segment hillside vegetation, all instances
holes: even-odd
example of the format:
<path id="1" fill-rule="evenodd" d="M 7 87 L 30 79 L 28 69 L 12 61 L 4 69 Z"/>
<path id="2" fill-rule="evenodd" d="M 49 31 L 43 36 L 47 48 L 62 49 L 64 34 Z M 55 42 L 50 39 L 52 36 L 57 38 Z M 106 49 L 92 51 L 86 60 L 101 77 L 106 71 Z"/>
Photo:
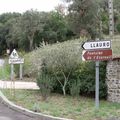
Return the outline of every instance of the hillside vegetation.
<path id="1" fill-rule="evenodd" d="M 83 62 L 82 59 L 82 50 L 81 46 L 82 42 L 80 39 L 75 39 L 77 40 L 73 40 L 55 44 L 53 45 L 43 45 L 39 48 L 28 54 L 25 57 L 24 74 L 27 74 L 27 76 L 31 76 L 36 78 L 38 85 L 41 88 L 43 88 L 43 90 L 41 89 L 41 92 L 46 95 L 47 94 L 51 92 L 63 93 L 64 95 L 69 94 L 73 96 L 77 96 L 80 94 L 86 95 L 90 95 L 94 96 L 95 88 L 95 63 L 93 62 Z M 107 94 L 106 95 L 107 86 L 106 88 L 105 78 L 106 68 L 105 70 L 106 64 L 106 62 L 101 62 L 100 65 L 101 65 L 100 70 L 100 97 L 104 97 L 105 98 Z"/>

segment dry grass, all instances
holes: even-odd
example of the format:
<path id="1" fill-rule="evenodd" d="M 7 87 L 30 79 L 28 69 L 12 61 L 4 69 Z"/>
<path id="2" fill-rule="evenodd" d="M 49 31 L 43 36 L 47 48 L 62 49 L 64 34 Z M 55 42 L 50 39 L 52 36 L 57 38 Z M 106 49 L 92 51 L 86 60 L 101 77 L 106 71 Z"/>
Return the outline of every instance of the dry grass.
<path id="1" fill-rule="evenodd" d="M 70 118 L 76 120 L 105 120 L 106 118 L 113 117 L 120 117 L 120 104 L 108 102 L 104 100 L 101 100 L 100 103 L 100 109 L 96 111 L 94 103 L 94 99 L 86 98 L 87 97 L 82 97 L 74 98 L 70 96 L 65 96 L 65 97 L 61 95 L 56 94 L 52 94 L 47 100 L 48 101 L 43 101 L 40 95 L 40 93 L 39 91 L 25 90 L 16 90 L 15 93 L 15 98 L 12 96 L 11 95 L 9 90 L 3 90 L 4 93 L 9 99 L 17 104 L 22 106 L 31 110 L 34 110 L 36 105 L 40 112 L 51 115 L 61 117 Z"/>

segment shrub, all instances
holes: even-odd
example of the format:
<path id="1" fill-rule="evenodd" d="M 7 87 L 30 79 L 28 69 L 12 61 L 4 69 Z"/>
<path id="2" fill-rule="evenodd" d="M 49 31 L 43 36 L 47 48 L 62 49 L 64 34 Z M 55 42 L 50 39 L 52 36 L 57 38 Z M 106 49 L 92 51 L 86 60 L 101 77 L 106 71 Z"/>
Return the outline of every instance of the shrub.
<path id="1" fill-rule="evenodd" d="M 117 28 L 117 32 L 120 33 L 120 23 L 118 23 L 116 27 Z"/>
<path id="2" fill-rule="evenodd" d="M 54 80 L 54 84 L 53 86 L 54 90 L 53 91 L 61 93 L 61 91 L 62 91 L 64 95 L 69 93 L 70 94 L 74 96 L 75 95 L 77 96 L 79 93 L 83 95 L 92 95 L 92 97 L 95 93 L 95 66 L 94 62 L 81 62 L 81 43 L 77 40 L 73 40 L 75 41 L 69 41 L 52 45 L 47 45 L 37 49 L 29 54 L 29 57 L 26 57 L 30 66 L 29 69 L 33 75 L 35 72 L 35 75 L 39 73 L 40 74 L 44 76 L 41 76 L 40 81 L 41 79 L 45 80 L 48 79 L 53 82 Z M 100 97 L 106 97 L 107 93 L 107 89 L 105 81 L 106 71 L 106 64 L 105 62 L 101 62 L 100 67 Z M 45 71 L 42 69 L 45 68 Z"/>
<path id="3" fill-rule="evenodd" d="M 80 56 L 81 54 L 80 48 L 79 50 L 81 44 L 76 40 L 77 41 L 72 41 L 61 43 L 56 44 L 52 45 L 43 46 L 42 48 L 39 48 L 33 52 L 32 53 L 32 70 L 35 71 L 41 71 L 42 67 L 45 67 L 47 71 L 48 72 L 52 75 L 54 75 L 54 79 L 60 84 L 61 90 L 62 90 L 64 95 L 66 94 L 66 86 L 68 85 L 69 81 L 70 74 L 74 71 L 81 60 Z"/>
<path id="4" fill-rule="evenodd" d="M 74 96 L 78 97 L 80 93 L 80 83 L 78 78 L 77 80 L 73 80 L 71 85 L 70 86 L 69 90 L 70 88 L 70 93 L 74 98 Z"/>
<path id="5" fill-rule="evenodd" d="M 73 72 L 71 79 L 72 77 L 72 81 L 77 79 L 80 82 L 78 82 L 80 86 L 80 94 L 84 95 L 87 96 L 85 95 L 94 96 L 95 94 L 95 63 L 93 62 L 83 62 L 83 64 L 82 62 L 76 70 L 77 71 Z M 99 89 L 100 93 L 100 98 L 106 98 L 107 94 L 107 87 L 105 79 L 106 79 L 106 62 L 100 62 L 100 91 Z"/>
<path id="6" fill-rule="evenodd" d="M 37 85 L 39 86 L 41 94 L 43 98 L 43 100 L 46 100 L 53 88 L 53 84 L 52 80 L 50 76 L 44 73 L 43 73 L 39 75 L 38 74 L 37 81 Z"/>
<path id="7" fill-rule="evenodd" d="M 67 86 L 69 82 L 71 74 L 77 67 L 79 63 L 81 60 L 80 55 L 79 57 L 80 53 L 80 52 L 78 48 L 77 49 L 77 45 L 71 44 L 65 44 L 65 43 L 61 45 L 60 44 L 55 47 L 55 48 L 51 50 L 49 57 L 46 62 L 47 70 L 51 72 L 53 75 L 54 73 L 54 75 L 56 79 L 59 83 L 61 85 L 61 89 L 62 89 L 64 95 L 66 95 Z"/>

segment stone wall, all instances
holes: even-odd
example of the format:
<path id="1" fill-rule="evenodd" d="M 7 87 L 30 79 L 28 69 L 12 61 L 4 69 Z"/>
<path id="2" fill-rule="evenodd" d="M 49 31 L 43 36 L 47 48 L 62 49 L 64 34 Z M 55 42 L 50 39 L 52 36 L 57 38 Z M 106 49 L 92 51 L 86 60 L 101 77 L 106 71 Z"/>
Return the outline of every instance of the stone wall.
<path id="1" fill-rule="evenodd" d="M 107 79 L 106 80 L 108 88 L 108 100 L 113 102 L 117 102 L 120 103 L 120 59 L 114 59 L 113 61 L 109 61 L 107 64 L 107 76 L 106 74 Z"/>

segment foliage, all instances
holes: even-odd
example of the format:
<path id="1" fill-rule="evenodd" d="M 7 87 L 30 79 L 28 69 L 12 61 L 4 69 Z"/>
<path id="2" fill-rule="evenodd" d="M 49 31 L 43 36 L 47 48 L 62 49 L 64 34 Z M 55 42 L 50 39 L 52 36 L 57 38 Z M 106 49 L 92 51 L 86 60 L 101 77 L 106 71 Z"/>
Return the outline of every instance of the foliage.
<path id="1" fill-rule="evenodd" d="M 81 36 L 84 36 L 88 38 L 92 38 L 99 37 L 103 34 L 108 34 L 109 32 L 109 26 L 108 1 L 104 0 L 62 0 L 68 2 L 68 8 L 67 15 L 65 11 L 65 6 L 59 5 L 56 9 L 56 10 L 49 12 L 41 12 L 34 10 L 29 10 L 22 14 L 18 13 L 7 13 L 0 15 L 0 54 L 3 55 L 9 47 L 10 51 L 11 51 L 15 48 L 21 49 L 25 51 L 31 51 L 35 49 L 40 46 L 40 44 L 44 41 L 46 45 L 47 43 L 52 44 L 58 42 L 62 42 L 72 38 L 77 38 Z M 114 2 L 113 0 L 114 6 L 114 19 L 115 33 L 119 33 L 120 15 L 120 6 L 120 0 L 115 0 Z"/>
<path id="2" fill-rule="evenodd" d="M 95 94 L 95 66 L 94 62 L 84 62 L 86 63 L 81 63 L 78 68 L 73 74 L 72 79 L 77 80 L 79 81 L 80 89 L 80 94 L 87 96 L 86 95 L 94 96 Z M 107 86 L 105 81 L 106 75 L 106 64 L 105 62 L 101 62 L 100 65 L 100 98 L 106 98 L 107 96 Z"/>
<path id="3" fill-rule="evenodd" d="M 39 12 L 35 10 L 29 10 L 22 14 L 16 13 L 9 13 L 0 15 L 0 44 L 2 47 L 0 52 L 1 52 L 2 55 L 4 51 L 8 48 L 12 51 L 15 48 L 26 51 L 31 51 L 37 47 L 39 47 L 40 43 L 44 42 L 43 41 L 47 44 L 48 43 L 54 43 L 58 41 L 62 42 L 63 41 L 67 40 L 69 38 L 73 35 L 71 31 L 68 26 L 67 22 L 64 16 L 58 12 L 57 11 L 49 12 Z"/>
<path id="4" fill-rule="evenodd" d="M 73 32 L 79 36 L 80 34 L 81 29 L 85 29 L 90 35 L 92 37 L 100 37 L 101 32 L 108 35 L 109 33 L 109 13 L 108 2 L 110 1 L 102 0 L 62 0 L 68 2 L 68 10 L 69 12 L 68 17 L 67 17 L 72 30 L 73 30 Z M 120 23 L 119 19 L 120 15 L 120 0 L 115 0 L 113 1 L 114 15 L 114 25 L 115 33 L 117 33 L 118 32 L 116 27 L 118 26 L 116 25 Z"/>
<path id="5" fill-rule="evenodd" d="M 51 76 L 55 76 L 54 77 L 59 84 L 62 89 L 64 96 L 66 93 L 66 87 L 68 84 L 69 79 L 70 75 L 76 68 L 78 64 L 81 60 L 82 59 L 78 56 L 81 55 L 81 50 L 80 50 L 78 45 L 80 44 L 82 44 L 78 42 L 80 41 L 68 41 L 70 42 L 59 43 L 54 45 L 50 45 L 44 46 L 41 48 L 39 48 L 31 53 L 32 65 L 32 70 L 37 73 L 37 71 L 41 72 L 43 67 L 44 67 Z"/>
<path id="6" fill-rule="evenodd" d="M 76 79 L 73 79 L 71 85 L 69 89 L 70 89 L 70 93 L 73 97 L 77 96 L 78 97 L 80 93 L 80 86 L 79 79 L 75 80 Z"/>
<path id="7" fill-rule="evenodd" d="M 52 46 L 50 50 L 49 48 L 49 53 L 47 50 L 47 54 L 49 55 L 45 56 L 45 57 L 43 61 L 45 62 L 45 66 L 47 70 L 48 71 L 52 74 L 53 74 L 56 79 L 59 83 L 62 89 L 64 95 L 66 95 L 66 86 L 68 85 L 70 78 L 71 73 L 75 70 L 77 66 L 80 61 L 80 57 L 77 55 L 80 54 L 80 50 L 78 49 L 76 44 L 71 42 L 72 43 L 67 44 L 67 43 L 62 44 L 58 44 L 55 46 L 54 47 Z"/>
<path id="8" fill-rule="evenodd" d="M 95 90 L 95 67 L 94 62 L 81 62 L 81 51 L 80 47 L 81 43 L 77 40 L 72 40 L 74 41 L 62 42 L 64 43 L 59 43 L 52 45 L 47 45 L 40 48 L 30 53 L 29 58 L 31 62 L 30 70 L 35 74 L 42 73 L 47 75 L 51 77 L 52 81 L 53 79 L 54 81 L 53 91 L 56 92 L 61 93 L 61 91 L 62 91 L 64 95 L 70 93 L 72 96 L 76 96 L 80 94 L 85 95 L 90 95 L 94 96 Z M 105 98 L 107 95 L 107 87 L 105 82 L 106 68 L 106 63 L 102 62 L 100 65 L 100 96 L 101 98 Z M 43 68 L 47 69 L 46 70 L 46 72 L 43 71 Z"/>
<path id="9" fill-rule="evenodd" d="M 32 57 L 35 57 L 31 55 L 33 54 L 29 53 L 28 53 L 24 55 L 25 62 L 24 63 L 23 69 L 24 71 L 23 72 L 24 76 L 30 77 L 30 76 L 34 77 L 37 76 L 37 73 L 35 69 L 34 68 L 34 63 L 32 61 Z"/>
<path id="10" fill-rule="evenodd" d="M 46 100 L 53 88 L 53 83 L 54 83 L 51 78 L 52 77 L 44 73 L 40 74 L 39 74 L 37 78 L 37 85 L 39 86 L 41 94 L 43 98 L 43 100 Z"/>
<path id="11" fill-rule="evenodd" d="M 29 11 L 27 11 L 20 17 L 13 22 L 12 21 L 12 26 L 9 33 L 9 41 L 14 42 L 12 43 L 18 44 L 21 48 L 22 46 L 26 47 L 23 49 L 28 50 L 30 51 L 33 50 L 33 46 L 34 48 L 33 43 L 35 34 L 38 30 L 42 30 L 42 26 L 41 28 L 42 25 L 40 23 L 41 21 L 39 12 L 31 10 Z M 17 38 L 17 42 L 16 40 Z"/>
<path id="12" fill-rule="evenodd" d="M 69 11 L 68 17 L 69 23 L 71 27 L 71 28 L 74 32 L 76 34 L 79 36 L 80 36 L 80 32 L 83 30 L 86 30 L 87 33 L 85 34 L 90 34 L 90 35 L 93 39 L 97 34 L 97 29 L 99 22 L 99 20 L 97 16 L 97 11 L 98 13 L 97 9 L 98 5 L 96 1 L 94 0 L 68 0 L 68 3 L 70 2 L 70 4 L 68 4 L 68 11 Z"/>
<path id="13" fill-rule="evenodd" d="M 15 21 L 14 20 L 18 18 L 18 16 L 19 18 L 21 14 L 19 13 L 6 13 L 1 15 L 0 16 L 0 47 L 1 45 L 0 50 L 0 54 L 5 54 L 3 53 L 7 51 L 6 50 L 8 47 L 9 41 L 7 40 L 9 32 L 10 28 L 11 29 L 13 23 L 14 25 Z M 11 47 L 14 47 L 10 44 L 9 48 L 11 49 Z"/>
<path id="14" fill-rule="evenodd" d="M 61 42 L 66 40 L 68 36 L 67 35 L 67 34 L 69 30 L 67 24 L 67 20 L 66 22 L 64 16 L 63 16 L 58 12 L 50 12 L 44 21 L 45 21 L 44 28 L 43 26 L 43 31 L 38 33 L 40 34 L 39 35 L 42 39 L 43 41 L 44 39 L 45 43 L 50 43 L 48 44 L 52 43 L 56 43 L 57 41 Z"/>

